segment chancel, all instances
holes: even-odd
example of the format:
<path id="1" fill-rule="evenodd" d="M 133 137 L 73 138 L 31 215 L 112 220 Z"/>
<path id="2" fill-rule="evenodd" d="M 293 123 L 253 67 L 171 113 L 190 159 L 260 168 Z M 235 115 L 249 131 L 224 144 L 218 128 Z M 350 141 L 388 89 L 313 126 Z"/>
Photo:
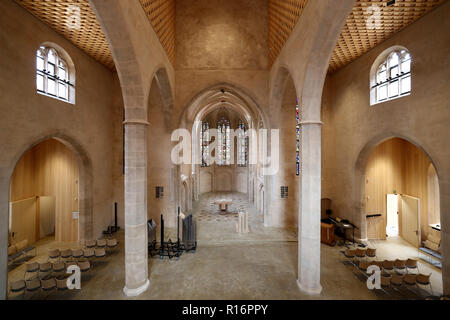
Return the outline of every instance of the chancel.
<path id="1" fill-rule="evenodd" d="M 13 300 L 110 299 L 183 300 L 418 299 L 447 299 L 450 294 L 450 204 L 450 0 L 157 0 L 0 0 L 0 43 L 0 298 Z M 219 308 L 186 304 L 183 314 L 217 316 Z M 80 289 L 67 287 L 68 269 L 79 271 Z"/>

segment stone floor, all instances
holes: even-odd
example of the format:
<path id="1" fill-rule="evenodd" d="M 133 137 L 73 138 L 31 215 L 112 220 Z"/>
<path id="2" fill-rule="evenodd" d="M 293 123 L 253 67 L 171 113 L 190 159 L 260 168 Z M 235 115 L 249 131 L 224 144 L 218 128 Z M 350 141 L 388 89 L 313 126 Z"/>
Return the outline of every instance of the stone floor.
<path id="1" fill-rule="evenodd" d="M 263 241 L 268 242 L 281 241 L 286 242 L 297 241 L 298 237 L 296 228 L 276 228 L 264 227 L 263 216 L 257 213 L 254 208 L 250 206 L 246 195 L 241 193 L 221 192 L 201 195 L 198 201 L 194 203 L 192 212 L 195 219 L 197 221 L 198 237 L 199 244 L 221 244 L 233 242 Z M 238 234 L 236 231 L 236 225 L 238 222 L 238 211 L 246 211 L 249 215 L 249 226 L 250 232 L 247 234 Z M 228 208 L 226 213 L 220 212 L 218 205 L 214 204 L 215 199 L 232 199 L 232 203 Z"/>
<path id="2" fill-rule="evenodd" d="M 353 266 L 348 264 L 341 253 L 345 247 L 321 245 L 321 282 L 323 289 L 321 296 L 309 296 L 300 292 L 296 284 L 297 266 L 297 244 L 295 231 L 263 227 L 261 218 L 251 208 L 245 207 L 251 216 L 251 233 L 244 235 L 235 234 L 234 219 L 223 221 L 213 221 L 207 215 L 216 217 L 216 208 L 203 213 L 203 219 L 198 219 L 203 204 L 214 199 L 215 195 L 205 195 L 195 206 L 193 212 L 198 222 L 199 247 L 195 253 L 186 253 L 178 261 L 158 258 L 149 259 L 150 287 L 148 291 L 135 299 L 220 299 L 228 300 L 241 299 L 409 299 L 416 299 L 430 294 L 421 289 L 415 294 L 405 289 L 393 291 L 388 295 L 382 292 L 372 292 L 367 289 L 364 277 Z M 101 260 L 94 260 L 93 269 L 82 276 L 82 290 L 74 291 L 27 294 L 25 299 L 128 299 L 123 295 L 124 277 L 124 256 L 123 231 L 114 236 L 121 242 L 118 249 Z M 370 243 L 377 247 L 378 259 L 417 257 L 417 250 L 399 238 Z M 37 255 L 33 260 L 42 262 L 46 260 L 47 253 L 50 248 L 73 248 L 78 244 L 58 243 L 47 237 L 37 244 Z M 442 291 L 441 272 L 425 263 L 418 262 L 421 273 L 433 272 L 433 289 L 437 294 Z M 8 273 L 9 281 L 23 279 L 25 266 L 21 265 Z M 237 206 L 242 205 L 241 199 L 242 195 L 234 194 Z M 8 299 L 22 299 L 22 295 L 11 294 Z M 175 230 L 168 230 L 169 234 L 176 235 Z M 235 211 L 232 206 L 229 211 Z"/>

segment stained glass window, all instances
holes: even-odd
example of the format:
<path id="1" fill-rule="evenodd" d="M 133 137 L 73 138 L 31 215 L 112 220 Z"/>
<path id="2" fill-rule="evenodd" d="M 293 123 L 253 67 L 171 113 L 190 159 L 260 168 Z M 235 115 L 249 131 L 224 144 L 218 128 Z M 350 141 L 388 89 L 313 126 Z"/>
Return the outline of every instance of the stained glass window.
<path id="1" fill-rule="evenodd" d="M 246 167 L 248 164 L 248 143 L 247 130 L 244 122 L 240 119 L 238 123 L 238 156 L 237 154 L 238 162 L 238 166 L 242 167 Z"/>
<path id="2" fill-rule="evenodd" d="M 67 65 L 63 58 L 58 53 L 54 48 L 41 47 L 37 50 L 36 59 L 36 87 L 38 92 L 50 96 L 66 101 L 69 101 L 69 87 L 73 86 L 69 80 L 69 73 Z"/>
<path id="3" fill-rule="evenodd" d="M 231 150 L 230 123 L 228 119 L 222 118 L 218 123 L 218 139 L 217 150 L 216 161 L 219 166 L 227 165 L 231 165 Z"/>
<path id="4" fill-rule="evenodd" d="M 300 116 L 301 116 L 300 112 L 300 108 L 298 104 L 298 100 L 297 99 L 296 108 L 296 175 L 299 176 L 300 174 L 300 141 L 301 137 L 300 126 Z"/>
<path id="5" fill-rule="evenodd" d="M 210 152 L 209 147 L 210 139 L 209 128 L 209 124 L 206 120 L 206 122 L 202 122 L 202 128 L 200 140 L 202 162 L 201 167 L 206 167 L 210 165 Z"/>

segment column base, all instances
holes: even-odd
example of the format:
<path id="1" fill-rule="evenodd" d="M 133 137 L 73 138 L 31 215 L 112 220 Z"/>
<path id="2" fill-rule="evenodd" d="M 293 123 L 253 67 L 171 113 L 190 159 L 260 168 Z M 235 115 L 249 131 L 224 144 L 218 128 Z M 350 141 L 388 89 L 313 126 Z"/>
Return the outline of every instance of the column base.
<path id="1" fill-rule="evenodd" d="M 319 287 L 313 288 L 308 288 L 303 286 L 297 278 L 297 284 L 301 292 L 311 295 L 320 295 L 322 291 L 322 286 L 319 285 Z"/>
<path id="2" fill-rule="evenodd" d="M 125 295 L 128 297 L 134 297 L 138 296 L 146 291 L 149 287 L 150 283 L 149 278 L 145 283 L 145 284 L 138 288 L 134 289 L 130 289 L 125 286 L 123 290 Z"/>

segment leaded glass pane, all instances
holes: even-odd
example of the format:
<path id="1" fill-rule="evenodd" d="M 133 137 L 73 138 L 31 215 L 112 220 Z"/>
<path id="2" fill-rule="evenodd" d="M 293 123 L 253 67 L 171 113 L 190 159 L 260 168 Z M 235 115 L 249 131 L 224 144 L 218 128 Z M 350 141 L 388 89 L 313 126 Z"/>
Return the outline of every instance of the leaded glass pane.
<path id="1" fill-rule="evenodd" d="M 37 70 L 42 71 L 44 70 L 44 60 L 43 58 L 38 56 L 36 59 L 36 66 Z"/>
<path id="2" fill-rule="evenodd" d="M 37 74 L 36 80 L 37 90 L 42 91 L 44 91 L 44 76 L 40 74 Z"/>
<path id="3" fill-rule="evenodd" d="M 377 100 L 380 101 L 387 99 L 387 85 L 385 84 L 386 85 L 379 86 L 377 90 Z"/>
<path id="4" fill-rule="evenodd" d="M 47 84 L 47 93 L 52 95 L 56 95 L 56 85 L 55 80 L 51 79 L 48 79 Z"/>
<path id="5" fill-rule="evenodd" d="M 64 83 L 63 82 L 59 82 L 58 85 L 58 94 L 60 98 L 67 100 L 68 94 L 67 85 Z"/>
<path id="6" fill-rule="evenodd" d="M 389 83 L 388 92 L 389 90 L 389 98 L 395 97 L 398 96 L 399 92 L 399 84 L 398 80 Z"/>
<path id="7" fill-rule="evenodd" d="M 407 93 L 411 91 L 411 78 L 408 74 L 408 76 L 401 79 L 401 92 L 399 93 L 403 94 Z"/>

